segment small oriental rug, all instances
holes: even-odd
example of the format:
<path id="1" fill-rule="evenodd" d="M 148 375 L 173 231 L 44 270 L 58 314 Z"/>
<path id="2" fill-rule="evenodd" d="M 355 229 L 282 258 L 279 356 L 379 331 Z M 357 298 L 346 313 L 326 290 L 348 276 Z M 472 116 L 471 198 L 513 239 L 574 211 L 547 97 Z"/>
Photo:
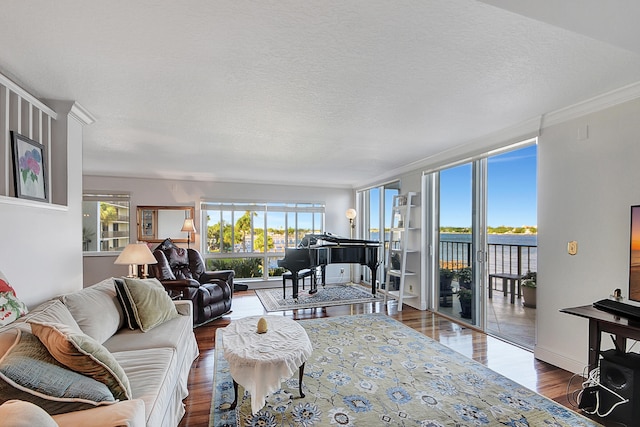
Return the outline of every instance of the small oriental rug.
<path id="1" fill-rule="evenodd" d="M 317 292 L 310 295 L 308 291 L 300 289 L 297 301 L 293 299 L 293 296 L 291 287 L 287 287 L 286 299 L 283 295 L 282 288 L 264 289 L 258 289 L 255 291 L 262 304 L 267 312 L 323 307 L 342 305 L 383 301 L 384 297 L 380 295 L 373 296 L 370 291 L 370 288 L 355 284 L 349 285 L 329 285 L 325 287 L 319 286 Z"/>
<path id="2" fill-rule="evenodd" d="M 305 320 L 299 321 L 310 337 L 314 350 L 306 363 L 303 381 L 304 398 L 299 397 L 297 375 L 281 384 L 282 389 L 268 397 L 266 405 L 256 414 L 251 413 L 250 397 L 241 386 L 236 410 L 221 410 L 233 400 L 233 384 L 223 353 L 221 334 L 217 334 L 210 427 L 235 426 L 289 427 L 294 426 L 414 426 L 418 427 L 525 426 L 598 426 L 598 424 L 454 351 L 393 319 L 381 314 L 369 314 Z"/>

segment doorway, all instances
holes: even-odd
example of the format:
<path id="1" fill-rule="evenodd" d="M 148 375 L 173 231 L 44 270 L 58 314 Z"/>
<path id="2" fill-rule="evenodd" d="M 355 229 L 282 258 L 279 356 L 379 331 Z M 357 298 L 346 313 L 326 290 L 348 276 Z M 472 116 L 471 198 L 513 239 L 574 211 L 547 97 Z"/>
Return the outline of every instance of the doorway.
<path id="1" fill-rule="evenodd" d="M 518 146 L 464 163 L 453 165 L 425 175 L 426 186 L 434 189 L 435 197 L 430 198 L 430 204 L 425 211 L 431 213 L 435 219 L 430 229 L 433 236 L 426 236 L 433 249 L 430 262 L 434 267 L 434 294 L 436 298 L 432 305 L 437 311 L 528 349 L 533 349 L 535 342 L 535 304 L 524 300 L 523 289 L 524 278 L 537 271 L 537 147 L 534 139 Z"/>

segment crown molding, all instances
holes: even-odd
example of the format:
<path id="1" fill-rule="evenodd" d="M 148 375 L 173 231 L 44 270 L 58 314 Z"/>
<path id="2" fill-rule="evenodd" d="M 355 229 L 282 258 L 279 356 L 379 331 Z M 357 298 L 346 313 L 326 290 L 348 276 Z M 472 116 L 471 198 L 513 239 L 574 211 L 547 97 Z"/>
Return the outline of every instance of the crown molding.
<path id="1" fill-rule="evenodd" d="M 70 110 L 69 115 L 80 121 L 82 124 L 87 125 L 94 123 L 96 120 L 94 116 L 85 108 L 77 102 L 74 102 Z"/>
<path id="2" fill-rule="evenodd" d="M 543 115 L 542 128 L 555 125 L 606 109 L 638 98 L 640 97 L 640 82 L 637 82 L 611 91 L 561 109 L 556 110 Z"/>

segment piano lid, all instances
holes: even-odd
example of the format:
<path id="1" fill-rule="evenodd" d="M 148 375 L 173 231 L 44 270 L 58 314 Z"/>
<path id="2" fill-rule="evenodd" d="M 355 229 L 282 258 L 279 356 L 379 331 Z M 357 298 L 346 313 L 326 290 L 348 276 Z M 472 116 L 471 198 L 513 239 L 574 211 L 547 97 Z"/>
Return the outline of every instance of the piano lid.
<path id="1" fill-rule="evenodd" d="M 302 239 L 298 247 L 303 248 L 323 246 L 322 241 L 326 242 L 330 245 L 353 245 L 376 246 L 380 244 L 379 241 L 359 239 L 353 239 L 340 236 L 329 233 L 323 233 L 321 234 L 306 234 Z"/>

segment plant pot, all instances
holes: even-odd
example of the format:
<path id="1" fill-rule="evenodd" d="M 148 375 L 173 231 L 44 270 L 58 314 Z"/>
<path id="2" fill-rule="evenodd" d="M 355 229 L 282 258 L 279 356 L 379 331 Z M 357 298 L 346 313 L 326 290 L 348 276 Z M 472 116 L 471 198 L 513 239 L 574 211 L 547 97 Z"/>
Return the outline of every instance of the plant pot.
<path id="1" fill-rule="evenodd" d="M 526 307 L 532 308 L 536 308 L 536 288 L 525 286 L 522 287 L 523 298 L 524 300 L 523 305 Z"/>
<path id="2" fill-rule="evenodd" d="M 461 307 L 461 311 L 460 314 L 462 318 L 470 319 L 472 317 L 471 314 L 471 300 L 461 300 L 460 303 Z"/>
<path id="3" fill-rule="evenodd" d="M 453 294 L 451 285 L 452 281 L 452 277 L 447 277 L 440 274 L 440 295 L 439 293 L 440 301 L 440 307 L 450 307 L 453 305 L 452 302 Z"/>

